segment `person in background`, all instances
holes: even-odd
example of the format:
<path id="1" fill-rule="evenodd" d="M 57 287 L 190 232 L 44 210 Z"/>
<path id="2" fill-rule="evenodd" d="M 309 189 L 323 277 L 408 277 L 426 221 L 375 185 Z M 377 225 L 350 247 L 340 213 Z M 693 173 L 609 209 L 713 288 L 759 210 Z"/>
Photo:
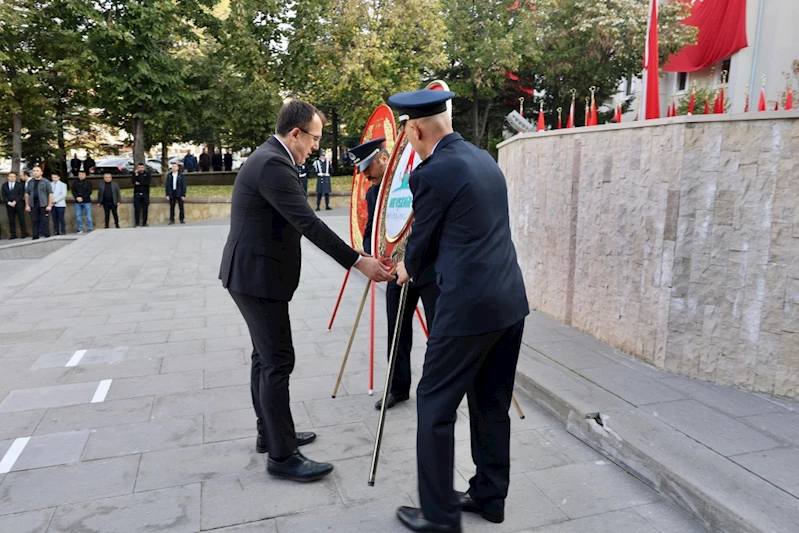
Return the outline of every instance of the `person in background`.
<path id="1" fill-rule="evenodd" d="M 323 194 L 325 198 L 326 210 L 331 210 L 329 203 L 330 203 L 331 181 L 331 167 L 330 163 L 326 158 L 326 154 L 323 150 L 320 154 L 319 159 L 314 162 L 313 167 L 317 178 L 316 193 L 317 202 L 316 211 L 320 210 L 321 201 Z"/>
<path id="2" fill-rule="evenodd" d="M 151 175 L 143 162 L 138 162 L 134 176 L 132 179 L 134 187 L 134 211 L 135 227 L 142 226 L 147 227 L 147 221 L 150 196 Z"/>
<path id="3" fill-rule="evenodd" d="M 77 234 L 83 234 L 84 216 L 86 220 L 86 231 L 91 232 L 93 227 L 91 207 L 91 197 L 93 189 L 92 184 L 86 177 L 86 171 L 80 171 L 78 175 L 79 180 L 73 183 L 72 189 L 72 193 L 75 200 L 75 205 L 77 224 Z"/>
<path id="4" fill-rule="evenodd" d="M 22 239 L 27 237 L 25 218 L 25 192 L 24 183 L 17 183 L 17 175 L 11 171 L 7 177 L 7 183 L 3 184 L 1 192 L 3 202 L 5 203 L 10 227 L 10 239 L 17 239 L 16 223 L 18 219 L 20 226 Z"/>
<path id="5" fill-rule="evenodd" d="M 184 175 L 180 172 L 177 163 L 173 163 L 171 172 L 166 176 L 165 186 L 166 198 L 170 203 L 170 225 L 175 223 L 174 217 L 175 213 L 175 204 L 177 203 L 179 207 L 179 220 L 181 224 L 185 224 L 184 217 L 184 204 L 186 193 L 186 184 Z"/>
<path id="6" fill-rule="evenodd" d="M 46 238 L 50 237 L 49 224 L 49 215 L 52 209 L 53 201 L 53 192 L 49 181 L 42 178 L 42 171 L 41 167 L 37 166 L 33 170 L 33 179 L 28 180 L 26 187 L 25 201 L 26 205 L 26 210 L 30 213 L 32 225 L 32 240 L 38 240 L 41 233 Z"/>
<path id="7" fill-rule="evenodd" d="M 88 151 L 86 157 L 83 163 L 83 169 L 87 175 L 91 175 L 95 167 L 95 163 L 94 159 L 90 155 Z"/>
<path id="8" fill-rule="evenodd" d="M 301 183 L 306 196 L 307 198 L 308 188 L 308 174 L 307 161 L 303 162 L 303 163 L 296 165 L 298 171 L 299 177 Z"/>
<path id="9" fill-rule="evenodd" d="M 53 193 L 53 203 L 52 216 L 54 232 L 56 236 L 66 234 L 65 217 L 67 190 L 67 185 L 63 182 L 58 174 L 52 174 L 51 179 L 51 186 Z"/>
<path id="10" fill-rule="evenodd" d="M 103 182 L 100 183 L 98 189 L 98 205 L 103 207 L 105 214 L 105 229 L 109 228 L 109 215 L 113 212 L 115 227 L 119 229 L 118 207 L 121 203 L 121 192 L 117 183 L 112 181 L 112 175 L 106 172 L 103 176 Z"/>
<path id="11" fill-rule="evenodd" d="M 73 157 L 70 162 L 71 174 L 73 178 L 77 177 L 78 173 L 80 170 L 82 162 L 77 156 L 77 153 L 73 151 Z"/>
<path id="12" fill-rule="evenodd" d="M 221 152 L 219 148 L 215 148 L 214 153 L 212 157 L 212 163 L 213 171 L 217 172 L 222 170 L 223 164 L 223 160 Z"/>
<path id="13" fill-rule="evenodd" d="M 203 148 L 203 150 L 199 158 L 200 171 L 205 172 L 209 172 L 211 164 L 211 159 L 207 148 Z"/>
<path id="14" fill-rule="evenodd" d="M 227 171 L 231 171 L 232 169 L 233 159 L 232 155 L 230 151 L 226 151 L 223 158 L 224 166 L 224 170 Z"/>
<path id="15" fill-rule="evenodd" d="M 197 171 L 198 164 L 197 159 L 192 153 L 191 150 L 187 150 L 187 152 L 183 159 L 183 167 L 186 172 L 193 172 Z"/>

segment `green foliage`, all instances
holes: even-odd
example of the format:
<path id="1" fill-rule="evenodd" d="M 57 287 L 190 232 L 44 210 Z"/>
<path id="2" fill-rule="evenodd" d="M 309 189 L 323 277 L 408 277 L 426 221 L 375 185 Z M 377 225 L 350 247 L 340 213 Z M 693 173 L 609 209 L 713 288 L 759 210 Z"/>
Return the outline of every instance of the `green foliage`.
<path id="1" fill-rule="evenodd" d="M 706 100 L 710 109 L 710 113 L 713 113 L 714 105 L 716 99 L 720 93 L 720 89 L 714 89 L 704 86 L 698 86 L 695 88 L 696 98 L 696 102 L 694 111 L 694 115 L 704 114 L 704 109 Z M 690 104 L 691 93 L 689 92 L 681 96 L 677 101 L 677 109 L 678 115 L 686 115 Z M 724 109 L 726 114 L 730 107 L 730 102 L 729 98 L 725 97 Z"/>

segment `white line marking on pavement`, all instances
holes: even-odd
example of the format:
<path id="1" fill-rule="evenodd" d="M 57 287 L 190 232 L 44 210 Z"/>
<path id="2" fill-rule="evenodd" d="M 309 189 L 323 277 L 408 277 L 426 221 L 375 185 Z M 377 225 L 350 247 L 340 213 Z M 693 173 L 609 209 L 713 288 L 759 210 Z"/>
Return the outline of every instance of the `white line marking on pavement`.
<path id="1" fill-rule="evenodd" d="M 0 474 L 5 474 L 9 472 L 23 451 L 31 437 L 25 437 L 23 438 L 17 438 L 12 444 L 0 463 Z"/>
<path id="2" fill-rule="evenodd" d="M 87 352 L 87 350 L 78 350 L 70 359 L 65 366 L 68 367 L 72 367 L 76 366 Z"/>
<path id="3" fill-rule="evenodd" d="M 97 389 L 90 403 L 100 403 L 104 402 L 106 396 L 110 388 L 111 384 L 113 380 L 109 379 L 107 380 L 102 380 L 99 384 Z"/>

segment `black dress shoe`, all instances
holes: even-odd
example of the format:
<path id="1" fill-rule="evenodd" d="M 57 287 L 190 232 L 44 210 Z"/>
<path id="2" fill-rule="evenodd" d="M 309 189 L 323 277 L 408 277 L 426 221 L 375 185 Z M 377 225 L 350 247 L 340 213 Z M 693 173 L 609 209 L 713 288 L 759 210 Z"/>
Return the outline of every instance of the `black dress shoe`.
<path id="1" fill-rule="evenodd" d="M 318 480 L 324 477 L 333 471 L 333 465 L 328 463 L 320 463 L 309 459 L 304 456 L 297 450 L 287 459 L 281 462 L 276 461 L 270 458 L 268 460 L 267 471 L 270 475 L 295 481 L 308 482 Z"/>
<path id="2" fill-rule="evenodd" d="M 409 400 L 409 395 L 405 394 L 406 395 L 401 395 L 395 396 L 393 393 L 389 393 L 387 405 L 387 409 L 394 407 L 397 403 Z M 376 402 L 375 407 L 376 410 L 380 410 L 382 407 L 382 398 Z"/>
<path id="3" fill-rule="evenodd" d="M 424 518 L 421 509 L 412 507 L 402 506 L 397 511 L 397 518 L 409 529 L 418 532 L 441 533 L 462 533 L 461 526 L 452 526 L 433 523 Z"/>
<path id="4" fill-rule="evenodd" d="M 316 434 L 312 432 L 296 432 L 295 437 L 297 446 L 301 446 L 306 445 L 312 442 L 316 439 Z M 257 438 L 256 447 L 257 453 L 268 453 L 268 447 L 265 438 L 259 434 Z"/>
<path id="5" fill-rule="evenodd" d="M 462 505 L 462 511 L 478 514 L 487 521 L 494 523 L 502 523 L 504 520 L 504 511 L 491 511 L 486 509 L 474 500 L 472 498 L 468 492 L 464 493 L 458 493 L 459 498 Z"/>

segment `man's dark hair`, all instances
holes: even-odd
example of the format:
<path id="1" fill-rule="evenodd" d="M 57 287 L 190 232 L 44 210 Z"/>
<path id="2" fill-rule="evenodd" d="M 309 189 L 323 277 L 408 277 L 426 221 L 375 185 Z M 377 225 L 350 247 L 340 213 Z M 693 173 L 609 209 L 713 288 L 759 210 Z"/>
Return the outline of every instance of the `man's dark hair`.
<path id="1" fill-rule="evenodd" d="M 23 169 L 22 174 L 27 176 L 30 177 L 31 175 L 29 171 L 25 170 L 24 171 Z"/>
<path id="2" fill-rule="evenodd" d="M 139 162 L 138 161 L 137 166 L 145 166 L 145 163 L 143 162 Z"/>
<path id="3" fill-rule="evenodd" d="M 291 100 L 282 106 L 277 117 L 276 134 L 280 136 L 287 136 L 294 128 L 307 129 L 315 114 L 319 116 L 323 125 L 325 124 L 326 118 L 322 112 L 309 103 L 301 100 Z"/>

